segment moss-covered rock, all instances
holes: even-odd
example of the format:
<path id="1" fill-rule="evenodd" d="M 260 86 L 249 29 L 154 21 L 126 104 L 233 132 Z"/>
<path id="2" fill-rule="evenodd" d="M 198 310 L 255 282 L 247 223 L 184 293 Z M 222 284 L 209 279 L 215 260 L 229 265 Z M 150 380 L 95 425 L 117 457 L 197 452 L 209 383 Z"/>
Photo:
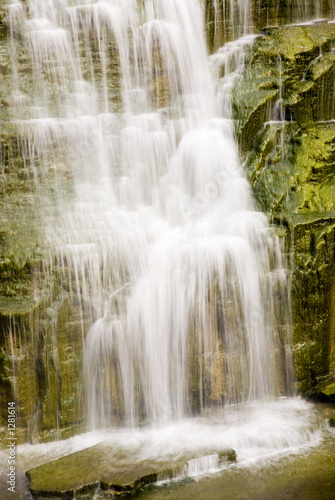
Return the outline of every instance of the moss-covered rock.
<path id="1" fill-rule="evenodd" d="M 238 125 L 239 142 L 243 153 L 248 153 L 254 144 L 254 140 L 257 134 L 262 128 L 264 123 L 273 120 L 293 120 L 299 125 L 304 125 L 316 121 L 334 119 L 334 95 L 335 57 L 331 50 L 335 40 L 335 24 L 324 23 L 304 26 L 288 26 L 281 28 L 272 28 L 265 31 L 266 34 L 257 38 L 252 48 L 243 78 L 235 88 L 233 108 Z"/>
<path id="2" fill-rule="evenodd" d="M 257 139 L 257 145 L 249 156 L 246 165 L 260 208 L 271 216 L 279 212 L 289 213 L 326 212 L 335 210 L 334 196 L 335 192 L 334 175 L 335 146 L 334 141 L 335 127 L 333 122 L 327 123 L 312 124 L 298 130 L 293 123 L 280 124 L 280 123 L 267 124 Z"/>
<path id="3" fill-rule="evenodd" d="M 311 214 L 307 217 L 301 214 L 294 217 L 288 218 L 292 248 L 294 248 L 295 266 L 292 281 L 292 300 L 294 327 L 293 335 L 297 376 L 300 390 L 305 393 L 312 387 L 316 386 L 322 378 L 328 374 L 330 369 L 330 354 L 331 342 L 330 338 L 331 326 L 329 311 L 330 307 L 332 282 L 335 265 L 334 253 L 335 249 L 335 213 L 325 213 L 321 214 Z"/>
<path id="4" fill-rule="evenodd" d="M 55 302 L 45 301 L 33 306 L 27 303 L 27 310 L 22 309 L 24 304 L 20 301 L 21 312 L 16 308 L 8 314 L 2 313 L 0 317 L 1 326 L 0 339 L 3 354 L 0 358 L 1 378 L 0 384 L 2 401 L 1 408 L 5 409 L 8 401 L 15 401 L 17 410 L 17 426 L 27 429 L 27 439 L 31 442 L 47 438 L 49 433 L 51 439 L 58 438 L 62 435 L 62 429 L 68 429 L 67 434 L 82 421 L 84 412 L 83 389 L 81 383 L 83 339 L 83 328 L 87 329 L 80 316 L 80 312 L 67 296 L 63 295 Z M 0 415 L 5 423 L 6 414 Z M 13 301 L 9 303 L 13 308 Z"/>
<path id="5" fill-rule="evenodd" d="M 263 144 L 260 140 L 260 157 L 254 163 L 254 169 L 250 169 L 252 162 L 248 165 L 257 200 L 261 208 L 268 213 L 271 220 L 283 225 L 287 228 L 287 249 L 289 253 L 293 252 L 292 302 L 293 312 L 293 334 L 295 349 L 295 359 L 299 388 L 304 392 L 318 384 L 319 380 L 333 369 L 334 361 L 334 321 L 333 317 L 334 299 L 333 285 L 335 265 L 335 174 L 333 154 L 333 143 L 335 136 L 335 125 L 331 124 L 311 125 L 296 132 L 288 142 L 281 147 L 277 144 L 267 155 L 266 148 L 270 132 L 266 131 Z M 272 136 L 278 128 L 272 125 Z"/>
<path id="6" fill-rule="evenodd" d="M 183 475 L 188 476 L 188 462 L 198 457 L 198 455 L 186 455 L 175 459 L 171 457 L 159 460 L 148 460 L 144 462 L 120 453 L 107 445 L 99 444 L 30 470 L 26 473 L 30 481 L 30 490 L 35 498 L 74 498 L 95 491 L 98 487 L 108 495 L 129 494 L 148 484 L 165 479 L 169 479 Z M 236 461 L 236 454 L 234 450 L 228 448 L 219 452 L 215 451 L 208 454 L 216 453 L 219 463 L 228 463 Z"/>
<path id="7" fill-rule="evenodd" d="M 307 395 L 310 399 L 318 401 L 333 403 L 335 402 L 335 374 L 333 373 L 329 375 L 331 376 L 323 377 L 319 383 L 307 392 Z M 331 427 L 335 427 L 335 418 L 329 418 L 329 423 Z"/>
<path id="8" fill-rule="evenodd" d="M 1 5 L 0 8 L 0 41 L 4 39 L 6 37 L 7 33 L 6 13 L 6 5 Z"/>
<path id="9" fill-rule="evenodd" d="M 334 369 L 335 337 L 335 294 L 334 290 L 335 256 L 335 137 L 334 112 L 335 59 L 331 48 L 334 42 L 334 25 L 324 23 L 315 25 L 269 29 L 266 36 L 259 37 L 254 44 L 246 71 L 246 78 L 241 80 L 236 91 L 235 104 L 241 150 L 247 156 L 245 167 L 251 182 L 259 208 L 268 214 L 270 220 L 287 229 L 286 246 L 292 268 L 293 339 L 298 387 L 305 394 L 312 392 Z M 273 87 L 277 78 L 280 83 L 280 99 L 276 105 L 282 108 L 276 116 L 274 106 L 265 119 L 255 113 L 263 104 L 264 76 L 268 74 L 268 86 Z M 253 138 L 249 137 L 248 129 L 254 131 Z"/>
<path id="10" fill-rule="evenodd" d="M 62 435 L 62 429 L 66 429 L 68 433 L 83 421 L 83 389 L 80 384 L 83 334 L 88 328 L 83 317 L 72 299 L 67 283 L 58 277 L 59 273 L 52 254 L 45 246 L 42 223 L 43 201 L 41 194 L 53 196 L 53 170 L 42 172 L 38 179 L 29 163 L 28 157 L 25 153 L 28 139 L 7 121 L 8 117 L 4 115 L 0 135 L 0 168 L 2 184 L 0 194 L 0 340 L 0 421 L 4 426 L 7 417 L 6 411 L 8 401 L 15 401 L 17 410 L 17 426 L 25 430 L 26 439 L 33 442 L 48 435 L 53 439 Z"/>

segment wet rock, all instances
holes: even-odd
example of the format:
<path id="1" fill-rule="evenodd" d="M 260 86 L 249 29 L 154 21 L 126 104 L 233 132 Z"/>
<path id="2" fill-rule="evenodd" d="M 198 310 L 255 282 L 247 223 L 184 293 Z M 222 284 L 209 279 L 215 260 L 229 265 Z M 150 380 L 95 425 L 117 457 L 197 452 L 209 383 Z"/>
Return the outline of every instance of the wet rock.
<path id="1" fill-rule="evenodd" d="M 289 260 L 292 264 L 292 298 L 294 354 L 299 391 L 309 397 L 318 395 L 318 399 L 329 400 L 331 396 L 323 392 L 319 386 L 335 369 L 335 196 L 335 126 L 333 120 L 335 111 L 333 104 L 335 77 L 335 60 L 331 48 L 334 42 L 334 24 L 321 23 L 311 26 L 276 28 L 267 31 L 267 35 L 257 39 L 251 53 L 249 65 L 237 91 L 235 105 L 241 148 L 246 157 L 245 166 L 252 185 L 259 208 L 268 214 L 270 220 L 286 229 L 286 246 Z M 285 113 L 283 121 L 264 123 L 266 119 L 252 114 L 252 108 L 257 110 L 262 104 L 261 92 L 264 92 L 265 74 L 270 82 L 281 81 L 280 92 Z M 244 131 L 249 129 L 255 131 L 251 139 Z M 271 119 L 271 108 L 267 116 Z"/>
<path id="2" fill-rule="evenodd" d="M 307 397 L 313 401 L 317 401 L 329 403 L 335 403 L 335 375 L 333 374 L 322 378 L 324 379 L 307 392 Z M 329 420 L 330 426 L 335 427 L 335 419 L 331 417 Z"/>
<path id="3" fill-rule="evenodd" d="M 68 437 L 77 432 L 83 413 L 83 388 L 80 381 L 82 349 L 82 329 L 89 326 L 75 319 L 76 307 L 65 296 L 62 300 L 50 303 L 50 296 L 34 304 L 27 301 L 9 299 L 5 310 L 5 301 L 0 301 L 2 308 L 0 315 L 0 345 L 4 354 L 0 358 L 0 392 L 3 403 L 0 407 L 5 411 L 8 401 L 16 401 L 17 415 L 17 425 L 26 429 L 26 437 L 30 442 L 58 438 L 63 435 Z M 57 435 L 53 435 L 53 429 L 58 429 Z M 5 420 L 8 415 L 4 414 L 0 416 Z"/>
<path id="4" fill-rule="evenodd" d="M 267 35 L 258 37 L 253 46 L 245 71 L 243 78 L 234 90 L 234 101 L 233 106 L 238 126 L 239 141 L 242 152 L 246 155 L 255 144 L 255 139 L 257 132 L 261 131 L 265 122 L 277 119 L 275 109 L 277 102 L 281 99 L 283 110 L 283 120 L 288 121 L 294 120 L 298 125 L 302 125 L 321 120 L 329 120 L 335 118 L 334 98 L 335 57 L 331 50 L 335 39 L 335 25 L 330 24 L 303 26 L 290 26 L 267 30 Z"/>
<path id="5" fill-rule="evenodd" d="M 244 5 L 237 0 L 206 0 L 205 5 L 205 16 L 208 45 L 210 52 L 214 52 L 221 46 L 239 33 L 242 34 L 245 28 L 251 32 L 256 32 L 269 33 L 278 27 L 291 24 L 295 26 L 307 20 L 315 19 L 312 24 L 324 25 L 328 23 L 328 19 L 333 19 L 335 14 L 333 3 L 328 0 L 321 0 L 317 2 L 314 0 L 306 0 L 303 2 L 300 0 L 250 0 L 249 5 L 249 11 L 245 20 L 243 17 L 243 11 Z"/>
<path id="6" fill-rule="evenodd" d="M 286 246 L 289 253 L 293 252 L 293 260 L 292 293 L 294 350 L 297 376 L 300 390 L 304 393 L 314 386 L 333 369 L 335 348 L 334 335 L 334 315 L 335 225 L 335 211 L 333 153 L 333 143 L 335 136 L 335 124 L 317 124 L 299 130 L 281 146 L 276 141 L 277 126 L 273 124 L 272 131 L 264 131 L 264 143 L 260 142 L 260 155 L 249 167 L 250 176 L 259 205 L 273 221 L 287 228 Z"/>
<path id="7" fill-rule="evenodd" d="M 176 459 L 148 460 L 144 462 L 138 461 L 131 462 L 131 458 L 123 456 L 118 456 L 117 452 L 104 444 L 99 444 L 30 470 L 25 473 L 30 481 L 30 490 L 34 498 L 74 498 L 95 491 L 98 487 L 108 495 L 130 494 L 146 485 L 161 480 L 188 475 L 188 462 L 194 460 L 197 456 L 192 456 Z M 218 464 L 228 463 L 236 461 L 236 455 L 233 449 L 221 450 L 218 456 Z"/>

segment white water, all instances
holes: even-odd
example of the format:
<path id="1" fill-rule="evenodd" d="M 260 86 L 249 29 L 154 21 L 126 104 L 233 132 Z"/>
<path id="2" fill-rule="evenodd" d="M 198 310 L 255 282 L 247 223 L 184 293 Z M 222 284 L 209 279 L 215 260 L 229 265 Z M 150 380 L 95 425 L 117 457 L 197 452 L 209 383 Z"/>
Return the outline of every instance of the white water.
<path id="1" fill-rule="evenodd" d="M 298 399 L 289 399 L 260 405 L 250 404 L 233 407 L 227 407 L 222 411 L 215 412 L 208 418 L 187 419 L 162 426 L 154 426 L 143 429 L 121 429 L 105 431 L 96 431 L 80 435 L 64 441 L 35 445 L 22 445 L 17 448 L 20 469 L 25 470 L 100 443 L 110 447 L 110 453 L 114 453 L 116 462 L 121 466 L 148 461 L 157 463 L 169 460 L 176 463 L 185 461 L 185 457 L 199 457 L 187 460 L 187 466 L 176 479 L 187 476 L 199 478 L 204 475 L 214 473 L 227 467 L 226 462 L 220 463 L 219 454 L 229 446 L 236 451 L 237 467 L 254 469 L 281 457 L 299 453 L 319 444 L 324 436 L 324 423 L 310 404 Z M 6 452 L 1 452 L 5 458 Z"/>
<path id="2" fill-rule="evenodd" d="M 203 30 L 203 12 L 198 0 L 175 0 L 147 1 L 140 5 L 134 0 L 60 2 L 31 0 L 29 4 L 30 17 L 16 3 L 9 5 L 12 22 L 25 38 L 33 69 L 29 119 L 18 123 L 28 138 L 28 149 L 36 172 L 56 170 L 57 216 L 47 218 L 46 237 L 58 255 L 66 280 L 67 274 L 82 306 L 83 319 L 89 317 L 92 323 L 85 340 L 84 370 L 90 427 L 108 427 L 117 419 L 134 426 L 140 421 L 159 422 L 180 419 L 211 406 L 257 400 L 289 393 L 293 381 L 289 345 L 289 315 L 285 272 L 282 267 L 278 240 L 269 232 L 265 216 L 255 211 L 250 189 L 241 168 L 231 120 L 231 87 L 242 68 L 245 47 L 253 41 L 249 37 L 228 44 L 208 61 Z M 63 194 L 66 178 L 73 189 L 70 197 Z M 46 213 L 56 212 L 46 203 Z M 280 302 L 274 301 L 275 290 Z"/>
<path id="3" fill-rule="evenodd" d="M 234 38 L 244 35 L 248 33 L 252 32 L 252 9 L 251 0 L 212 0 L 214 11 L 215 31 L 219 30 L 219 23 L 223 24 L 224 28 L 223 32 L 231 30 Z"/>

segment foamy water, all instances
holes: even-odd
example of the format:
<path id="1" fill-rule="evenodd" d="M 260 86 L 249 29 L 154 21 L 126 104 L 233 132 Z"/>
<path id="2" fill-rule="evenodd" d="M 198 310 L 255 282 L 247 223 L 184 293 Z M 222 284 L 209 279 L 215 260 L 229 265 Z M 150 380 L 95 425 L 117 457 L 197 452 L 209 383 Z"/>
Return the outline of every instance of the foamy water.
<path id="1" fill-rule="evenodd" d="M 126 466 L 130 463 L 150 461 L 162 462 L 169 460 L 176 462 L 181 459 L 188 458 L 188 468 L 184 472 L 184 476 L 200 477 L 204 474 L 211 473 L 227 467 L 227 463 L 219 464 L 219 454 L 229 447 L 235 450 L 237 458 L 236 467 L 253 467 L 262 466 L 283 455 L 296 454 L 320 443 L 322 439 L 325 423 L 315 411 L 312 405 L 300 399 L 286 399 L 258 405 L 252 404 L 229 407 L 206 416 L 174 422 L 167 425 L 159 425 L 142 428 L 122 429 L 89 432 L 66 440 L 34 445 L 25 444 L 17 447 L 18 465 L 24 470 L 101 443 L 110 447 L 111 453 L 115 453 L 115 461 Z"/>

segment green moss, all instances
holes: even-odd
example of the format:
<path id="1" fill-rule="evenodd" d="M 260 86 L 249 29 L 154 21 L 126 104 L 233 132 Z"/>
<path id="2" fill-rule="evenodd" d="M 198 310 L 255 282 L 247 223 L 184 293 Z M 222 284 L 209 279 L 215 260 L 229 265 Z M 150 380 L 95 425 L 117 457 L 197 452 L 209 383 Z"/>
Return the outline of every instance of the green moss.
<path id="1" fill-rule="evenodd" d="M 7 33 L 6 16 L 6 7 L 5 5 L 1 5 L 0 8 L 0 41 L 6 38 Z"/>
<path id="2" fill-rule="evenodd" d="M 33 311 L 37 307 L 39 306 L 39 301 L 35 300 L 31 297 L 14 298 L 1 296 L 0 299 L 0 317 L 2 316 L 11 317 L 17 315 L 15 314 L 22 315 L 26 315 Z"/>
<path id="3" fill-rule="evenodd" d="M 335 383 L 330 383 L 332 384 L 327 384 L 325 388 L 321 392 L 328 396 L 335 396 Z"/>
<path id="4" fill-rule="evenodd" d="M 295 72 L 305 70 L 300 65 L 306 65 L 306 61 L 310 61 L 319 55 L 320 50 L 329 50 L 332 42 L 335 38 L 335 27 L 333 24 L 323 23 L 321 24 L 298 26 L 288 26 L 278 29 L 274 29 L 271 33 L 274 39 L 274 43 L 278 43 L 280 47 L 279 51 L 283 59 L 294 65 Z"/>
<path id="5" fill-rule="evenodd" d="M 274 28 L 266 30 L 267 35 L 257 39 L 251 52 L 244 76 L 235 90 L 235 115 L 238 120 L 239 141 L 243 153 L 248 154 L 245 165 L 260 210 L 266 212 L 271 220 L 287 227 L 286 247 L 289 252 L 293 251 L 294 264 L 292 282 L 293 329 L 295 361 L 299 389 L 304 393 L 316 386 L 335 367 L 335 298 L 333 279 L 335 268 L 335 126 L 334 122 L 322 122 L 335 119 L 334 96 L 335 70 L 335 58 L 331 48 L 334 42 L 335 25 L 325 23 L 312 26 Z M 272 89 L 277 78 L 280 88 L 284 115 L 294 121 L 282 123 L 267 123 L 264 127 L 264 121 L 274 116 L 273 102 L 262 116 L 258 110 L 263 104 L 264 88 Z M 252 137 L 243 137 L 252 131 Z"/>
<path id="6" fill-rule="evenodd" d="M 334 268 L 335 236 L 335 212 L 330 212 L 316 214 L 305 213 L 282 216 L 281 220 L 289 229 L 288 247 L 294 249 L 294 266 L 292 284 L 293 334 L 295 359 L 297 376 L 300 390 L 305 393 L 312 387 L 317 385 L 321 379 L 329 374 L 330 366 L 330 355 L 331 343 L 330 339 L 331 323 L 331 318 L 329 313 L 331 297 L 332 277 Z"/>
<path id="7" fill-rule="evenodd" d="M 335 129 L 334 123 L 312 125 L 299 130 L 292 136 L 293 128 L 286 125 L 273 124 L 268 125 L 257 139 L 257 145 L 245 164 L 261 209 L 272 216 L 276 213 L 281 212 L 289 214 L 304 212 L 326 212 L 335 210 L 335 179 L 333 174 Z M 279 145 L 282 139 L 283 145 Z"/>
<path id="8" fill-rule="evenodd" d="M 198 455 L 158 460 L 137 461 L 135 456 L 129 457 L 124 453 L 102 444 L 99 444 L 28 471 L 27 475 L 31 483 L 30 488 L 34 496 L 61 497 L 72 497 L 73 493 L 92 491 L 98 487 L 111 493 L 116 492 L 133 492 L 147 484 L 164 479 L 170 479 L 184 473 L 188 461 L 196 457 Z M 219 457 L 222 462 L 229 462 L 236 461 L 236 455 L 234 450 L 228 449 L 220 452 Z"/>
<path id="9" fill-rule="evenodd" d="M 248 153 L 253 143 L 254 137 L 261 129 L 264 123 L 274 118 L 274 105 L 281 95 L 283 101 L 284 111 L 290 113 L 298 124 L 304 124 L 318 120 L 328 120 L 334 117 L 334 107 L 331 103 L 334 92 L 334 69 L 335 55 L 331 52 L 331 47 L 335 39 L 335 25 L 325 24 L 305 26 L 288 26 L 281 28 L 267 29 L 267 36 L 261 36 L 256 39 L 249 56 L 244 75 L 234 90 L 234 102 L 233 106 L 235 117 L 238 122 L 238 132 L 241 149 L 243 153 Z"/>

